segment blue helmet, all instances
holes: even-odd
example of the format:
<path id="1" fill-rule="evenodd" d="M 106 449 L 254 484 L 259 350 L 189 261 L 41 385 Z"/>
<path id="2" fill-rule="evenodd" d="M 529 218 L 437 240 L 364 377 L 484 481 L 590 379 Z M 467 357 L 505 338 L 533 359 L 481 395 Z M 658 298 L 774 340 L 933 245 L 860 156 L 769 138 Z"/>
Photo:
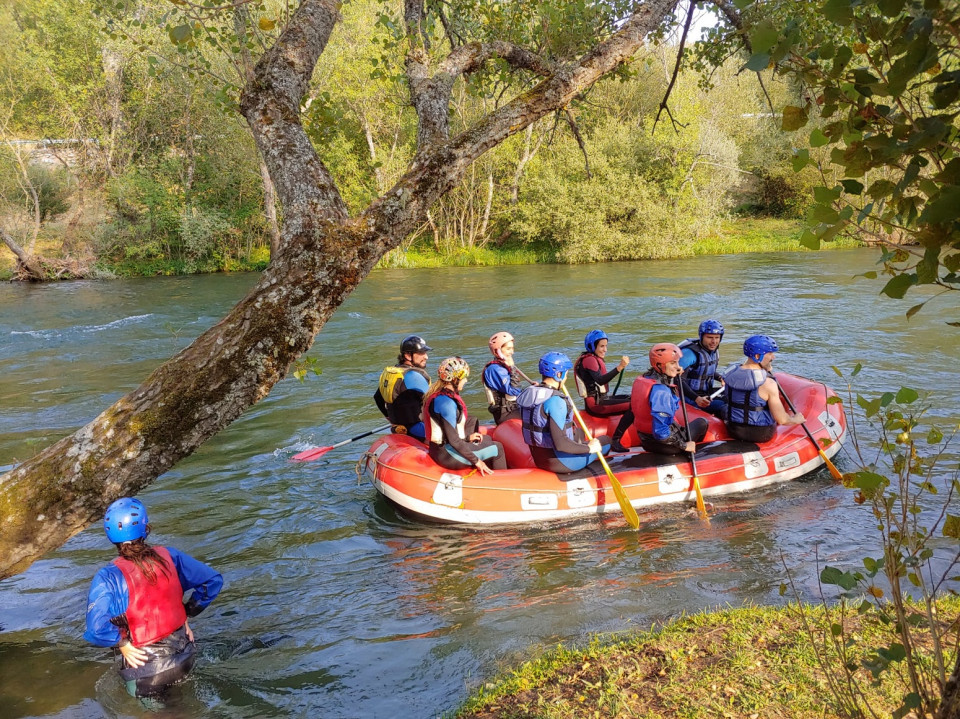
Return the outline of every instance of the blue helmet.
<path id="1" fill-rule="evenodd" d="M 702 341 L 704 334 L 719 334 L 722 340 L 724 333 L 724 327 L 718 320 L 709 319 L 702 322 L 699 326 L 699 339 Z"/>
<path id="2" fill-rule="evenodd" d="M 766 353 L 779 351 L 777 343 L 774 339 L 766 335 L 754 335 L 747 338 L 744 343 L 743 348 L 744 355 L 753 360 L 759 362 Z"/>
<path id="3" fill-rule="evenodd" d="M 601 329 L 596 329 L 590 331 L 585 337 L 584 344 L 586 351 L 591 353 L 595 352 L 597 343 L 603 339 L 608 339 L 608 337 Z"/>
<path id="4" fill-rule="evenodd" d="M 563 353 L 553 351 L 545 354 L 540 358 L 538 366 L 539 371 L 542 377 L 549 378 L 559 381 L 562 381 L 564 374 L 573 368 L 571 360 Z"/>
<path id="5" fill-rule="evenodd" d="M 147 533 L 148 516 L 146 507 L 141 501 L 135 498 L 122 498 L 112 503 L 108 508 L 104 517 L 104 529 L 108 539 L 115 544 L 132 541 L 146 537 Z"/>

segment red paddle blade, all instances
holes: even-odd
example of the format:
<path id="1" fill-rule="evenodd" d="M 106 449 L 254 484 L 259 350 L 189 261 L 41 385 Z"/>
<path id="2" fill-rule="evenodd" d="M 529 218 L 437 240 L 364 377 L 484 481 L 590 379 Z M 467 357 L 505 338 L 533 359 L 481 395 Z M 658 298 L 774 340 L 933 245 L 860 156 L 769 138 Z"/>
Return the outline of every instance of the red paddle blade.
<path id="1" fill-rule="evenodd" d="M 328 446 L 326 447 L 316 448 L 299 453 L 295 455 L 290 459 L 293 461 L 303 461 L 301 462 L 311 461 L 319 458 L 328 452 L 334 447 Z"/>

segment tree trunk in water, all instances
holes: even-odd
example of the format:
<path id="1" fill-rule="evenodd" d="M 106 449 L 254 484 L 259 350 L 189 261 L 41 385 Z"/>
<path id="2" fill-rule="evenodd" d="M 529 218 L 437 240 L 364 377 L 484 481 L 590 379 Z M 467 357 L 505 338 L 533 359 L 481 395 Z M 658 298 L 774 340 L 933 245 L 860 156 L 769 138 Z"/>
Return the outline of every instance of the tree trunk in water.
<path id="1" fill-rule="evenodd" d="M 648 0 L 608 38 L 573 64 L 566 65 L 456 137 L 448 138 L 448 104 L 438 101 L 451 78 L 475 68 L 496 56 L 526 66 L 531 59 L 502 43 L 476 43 L 455 49 L 436 72 L 442 83 L 419 76 L 422 103 L 415 102 L 424 141 L 406 172 L 394 186 L 353 219 L 300 123 L 299 110 L 317 61 L 338 19 L 337 0 L 303 0 L 276 44 L 265 53 L 242 94 L 241 105 L 284 211 L 279 250 L 251 292 L 221 321 L 156 370 L 143 383 L 82 428 L 0 477 L 0 579 L 21 570 L 102 516 L 103 510 L 116 498 L 137 493 L 268 394 L 300 355 L 308 350 L 323 325 L 384 254 L 423 223 L 430 206 L 462 180 L 477 157 L 536 120 L 567 105 L 578 94 L 633 55 L 651 30 L 673 9 L 678 0 Z"/>
<path id="2" fill-rule="evenodd" d="M 45 280 L 42 269 L 35 259 L 24 250 L 4 229 L 0 228 L 0 238 L 16 257 L 17 261 L 18 270 L 25 275 L 29 280 L 41 282 Z"/>

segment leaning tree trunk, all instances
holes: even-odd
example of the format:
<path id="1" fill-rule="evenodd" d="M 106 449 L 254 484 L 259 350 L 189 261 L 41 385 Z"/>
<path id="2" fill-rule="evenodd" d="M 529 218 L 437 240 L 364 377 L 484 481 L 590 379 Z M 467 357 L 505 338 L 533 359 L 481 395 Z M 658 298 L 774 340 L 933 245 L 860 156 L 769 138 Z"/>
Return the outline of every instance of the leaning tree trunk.
<path id="1" fill-rule="evenodd" d="M 343 200 L 299 122 L 299 109 L 314 68 L 338 19 L 336 0 L 303 0 L 280 39 L 261 59 L 242 96 L 241 107 L 273 179 L 284 211 L 280 250 L 251 292 L 223 319 L 86 426 L 0 477 L 0 578 L 22 570 L 100 517 L 105 507 L 117 497 L 138 492 L 261 399 L 311 345 L 318 331 L 382 256 L 423 222 L 432 203 L 460 182 L 473 161 L 511 135 L 560 107 L 630 57 L 678 0 L 649 0 L 613 35 L 576 63 L 546 73 L 534 56 L 506 43 L 475 43 L 454 49 L 431 78 L 424 71 L 422 53 L 408 63 L 412 93 L 424 139 L 405 176 L 354 219 L 349 217 Z M 449 91 L 455 78 L 494 58 L 541 72 L 546 79 L 456 137 L 448 138 Z M 407 10 L 422 6 L 422 0 L 406 0 Z"/>
<path id="2" fill-rule="evenodd" d="M 13 237 L 2 228 L 0 228 L 0 239 L 10 250 L 17 257 L 17 264 L 18 274 L 31 281 L 41 282 L 45 280 L 43 270 L 34 257 L 24 250 L 16 241 Z"/>

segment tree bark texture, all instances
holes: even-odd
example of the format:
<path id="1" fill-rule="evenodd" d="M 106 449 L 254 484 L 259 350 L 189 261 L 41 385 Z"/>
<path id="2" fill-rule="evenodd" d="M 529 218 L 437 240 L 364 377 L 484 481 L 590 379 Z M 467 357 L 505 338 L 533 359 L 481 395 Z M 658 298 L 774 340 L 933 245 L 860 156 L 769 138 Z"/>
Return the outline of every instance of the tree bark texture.
<path id="1" fill-rule="evenodd" d="M 620 29 L 577 62 L 552 70 L 539 85 L 504 105 L 452 140 L 434 129 L 398 183 L 352 219 L 336 187 L 300 124 L 299 109 L 315 66 L 339 18 L 335 0 L 304 0 L 275 45 L 263 55 L 242 95 L 241 110 L 249 124 L 283 208 L 280 248 L 254 288 L 225 318 L 152 373 L 142 385 L 111 406 L 89 424 L 0 477 L 0 579 L 18 571 L 101 517 L 106 506 L 118 497 L 137 493 L 266 395 L 299 356 L 310 348 L 318 331 L 382 256 L 423 223 L 432 204 L 462 180 L 471 163 L 491 148 L 543 116 L 566 106 L 571 99 L 630 57 L 678 0 L 648 0 Z M 425 103 L 417 112 L 431 128 L 444 128 L 449 105 Z M 471 57 L 504 56 L 501 52 L 477 50 Z M 458 55 L 451 73 L 471 65 Z"/>

